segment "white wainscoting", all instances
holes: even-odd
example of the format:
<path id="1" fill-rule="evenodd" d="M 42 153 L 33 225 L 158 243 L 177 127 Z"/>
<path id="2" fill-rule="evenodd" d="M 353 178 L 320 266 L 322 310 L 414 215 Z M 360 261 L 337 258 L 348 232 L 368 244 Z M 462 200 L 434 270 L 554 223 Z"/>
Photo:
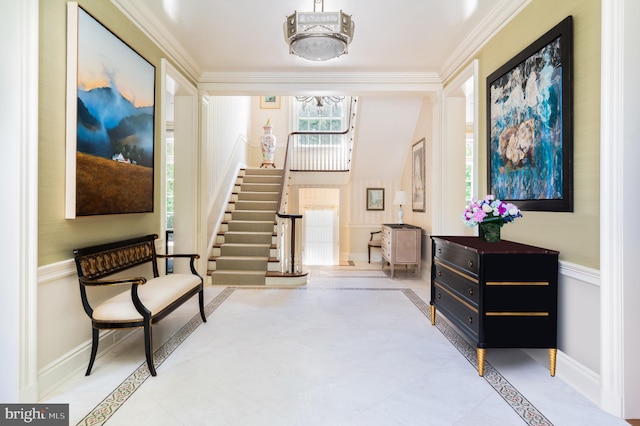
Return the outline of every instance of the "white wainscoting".
<path id="1" fill-rule="evenodd" d="M 598 406 L 601 406 L 601 383 L 599 370 L 600 358 L 600 271 L 568 262 L 560 261 L 559 270 L 558 313 L 558 347 L 556 378 L 563 380 Z M 527 353 L 543 365 L 548 366 L 548 350 L 528 350 Z"/>
<path id="2" fill-rule="evenodd" d="M 561 261 L 559 283 L 559 323 L 560 347 L 564 344 L 565 335 L 570 332 L 572 340 L 567 342 L 568 346 L 558 351 L 556 378 L 566 382 L 596 404 L 600 406 L 600 375 L 593 363 L 599 360 L 600 347 L 599 332 L 599 271 Z M 39 311 L 38 325 L 39 357 L 46 359 L 50 353 L 61 353 L 38 368 L 38 385 L 41 397 L 62 384 L 72 376 L 86 369 L 91 350 L 90 331 L 79 344 L 64 346 L 66 342 L 53 338 L 47 340 L 46 336 L 55 335 L 60 328 L 77 332 L 77 327 L 88 330 L 90 321 L 82 309 L 79 294 L 75 261 L 68 260 L 40 267 L 38 273 L 39 307 L 47 306 Z M 101 332 L 98 358 L 125 338 L 129 330 Z M 547 350 L 532 350 L 527 352 L 542 364 L 548 366 Z M 568 318 L 563 313 L 568 313 L 572 316 Z M 430 279 L 427 271 L 425 280 Z"/>
<path id="3" fill-rule="evenodd" d="M 52 391 L 74 375 L 86 370 L 90 356 L 91 346 L 91 321 L 83 310 L 79 293 L 76 269 L 74 259 L 43 266 L 38 269 L 38 360 L 51 358 L 51 353 L 58 353 L 62 354 L 38 367 L 38 386 L 40 398 Z M 111 330 L 100 333 L 100 338 L 98 358 L 120 341 L 130 332 L 126 330 Z M 60 340 L 60 329 L 65 334 L 86 337 L 78 344 L 74 344 L 73 340 L 64 338 Z"/>
<path id="4" fill-rule="evenodd" d="M 78 278 L 74 258 L 63 261 L 38 267 L 38 304 L 37 308 L 38 322 L 37 336 L 38 346 L 37 350 L 38 368 L 38 397 L 41 398 L 58 387 L 71 377 L 86 370 L 90 358 L 91 344 L 91 321 L 84 311 L 80 296 Z M 131 333 L 135 329 L 101 330 L 97 360 Z M 123 274 L 141 276 L 150 274 L 151 267 L 140 266 Z M 160 238 L 155 241 L 157 253 L 164 253 L 164 239 Z M 164 274 L 163 262 L 159 261 L 160 274 Z M 109 291 L 116 292 L 123 290 L 114 287 Z"/>

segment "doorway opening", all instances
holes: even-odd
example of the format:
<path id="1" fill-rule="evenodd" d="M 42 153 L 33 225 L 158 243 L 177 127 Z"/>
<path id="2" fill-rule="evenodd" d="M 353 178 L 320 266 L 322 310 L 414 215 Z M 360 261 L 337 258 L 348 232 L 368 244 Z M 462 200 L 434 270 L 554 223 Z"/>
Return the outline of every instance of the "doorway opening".
<path id="1" fill-rule="evenodd" d="M 336 188 L 301 188 L 299 192 L 299 200 L 300 210 L 303 215 L 304 236 L 302 244 L 302 257 L 304 265 L 339 265 L 339 200 L 340 190 Z"/>

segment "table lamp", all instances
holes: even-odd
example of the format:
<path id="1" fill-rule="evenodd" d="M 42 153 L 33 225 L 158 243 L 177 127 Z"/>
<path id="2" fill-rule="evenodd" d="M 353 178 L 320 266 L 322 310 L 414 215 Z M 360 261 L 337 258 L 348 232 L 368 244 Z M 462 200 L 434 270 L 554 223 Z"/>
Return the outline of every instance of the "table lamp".
<path id="1" fill-rule="evenodd" d="M 399 205 L 398 216 L 398 222 L 399 224 L 403 224 L 403 214 L 402 205 L 408 203 L 408 199 L 407 195 L 405 191 L 396 191 L 393 203 L 395 205 Z"/>

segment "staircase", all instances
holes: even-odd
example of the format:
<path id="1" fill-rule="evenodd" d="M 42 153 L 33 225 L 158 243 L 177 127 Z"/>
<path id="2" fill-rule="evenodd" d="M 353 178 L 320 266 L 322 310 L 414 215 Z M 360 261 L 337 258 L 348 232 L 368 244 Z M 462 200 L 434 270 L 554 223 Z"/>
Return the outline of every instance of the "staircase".
<path id="1" fill-rule="evenodd" d="M 209 274 L 214 285 L 263 285 L 267 284 L 284 285 L 297 285 L 306 283 L 306 273 L 293 276 L 280 273 L 280 265 L 277 255 L 277 246 L 276 217 L 282 173 L 281 169 L 260 169 L 242 169 L 228 206 L 209 260 Z"/>

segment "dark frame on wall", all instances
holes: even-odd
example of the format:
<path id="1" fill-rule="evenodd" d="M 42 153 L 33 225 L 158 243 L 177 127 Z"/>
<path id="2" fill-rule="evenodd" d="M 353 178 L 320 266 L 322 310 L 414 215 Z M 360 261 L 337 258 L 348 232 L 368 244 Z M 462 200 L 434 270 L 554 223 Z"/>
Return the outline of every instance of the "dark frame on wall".
<path id="1" fill-rule="evenodd" d="M 383 211 L 385 208 L 385 188 L 367 188 L 366 193 L 366 211 Z"/>
<path id="2" fill-rule="evenodd" d="M 497 198 L 514 203 L 522 210 L 568 212 L 573 211 L 573 51 L 572 16 L 569 16 L 487 77 L 487 118 L 488 192 Z"/>
<path id="3" fill-rule="evenodd" d="M 426 205 L 425 171 L 425 137 L 412 145 L 412 211 L 417 212 L 424 212 Z"/>

